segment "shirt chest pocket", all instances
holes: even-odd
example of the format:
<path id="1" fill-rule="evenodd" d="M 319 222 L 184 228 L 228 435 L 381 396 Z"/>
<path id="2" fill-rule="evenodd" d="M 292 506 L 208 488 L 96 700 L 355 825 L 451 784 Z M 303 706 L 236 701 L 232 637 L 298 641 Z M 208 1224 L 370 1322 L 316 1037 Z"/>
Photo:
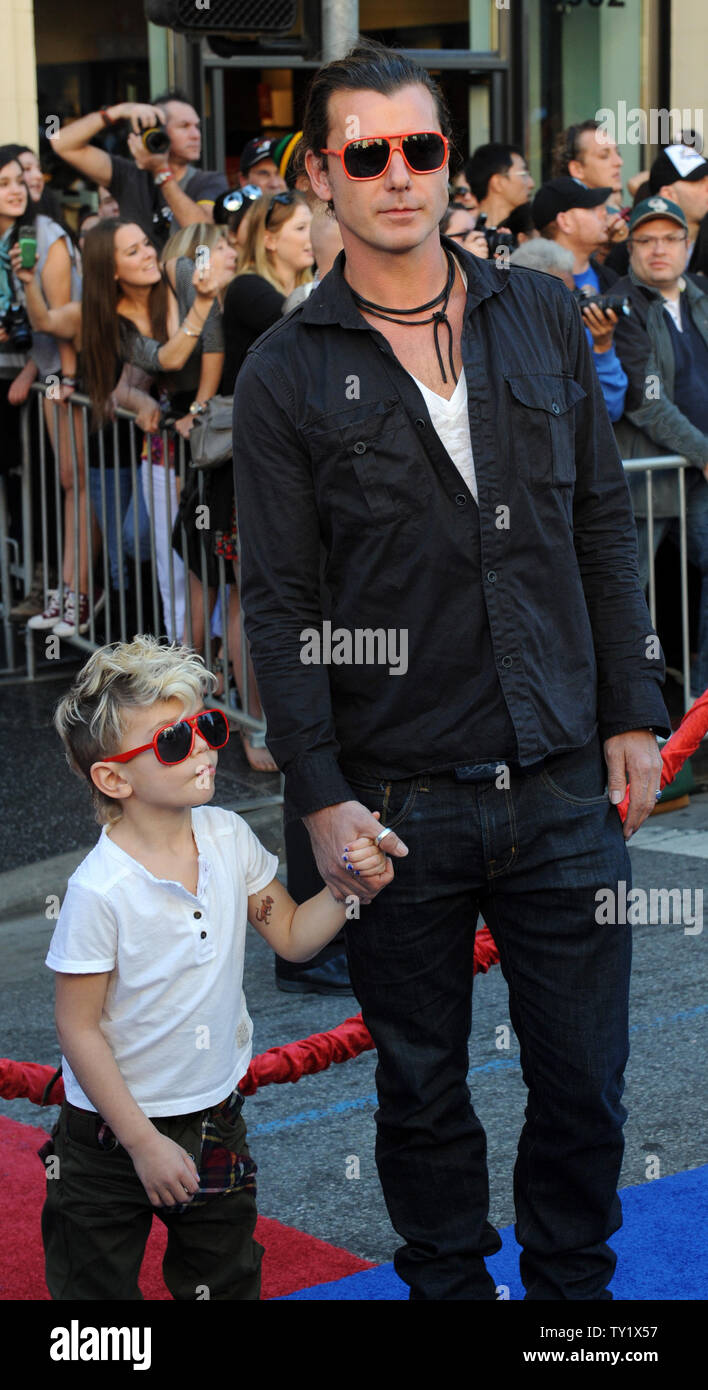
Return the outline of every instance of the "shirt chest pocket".
<path id="1" fill-rule="evenodd" d="M 399 400 L 388 400 L 365 405 L 360 402 L 355 410 L 345 410 L 320 419 L 308 434 L 308 443 L 313 461 L 318 492 L 328 512 L 344 526 L 370 527 L 412 521 L 423 515 L 431 494 L 431 487 L 422 450 L 412 431 L 408 416 Z"/>
<path id="2" fill-rule="evenodd" d="M 573 378 L 557 374 L 520 374 L 507 376 L 511 457 L 523 480 L 533 489 L 572 485 L 575 481 L 575 449 L 576 405 L 586 397 L 585 391 Z"/>

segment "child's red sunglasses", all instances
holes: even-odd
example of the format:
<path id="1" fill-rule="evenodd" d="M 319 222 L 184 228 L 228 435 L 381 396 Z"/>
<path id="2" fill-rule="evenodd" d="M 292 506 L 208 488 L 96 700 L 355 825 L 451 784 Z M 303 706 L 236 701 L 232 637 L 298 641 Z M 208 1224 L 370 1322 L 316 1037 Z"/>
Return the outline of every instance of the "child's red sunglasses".
<path id="1" fill-rule="evenodd" d="M 173 765 L 187 759 L 193 751 L 196 730 L 212 750 L 221 748 L 228 742 L 229 730 L 227 719 L 220 710 L 210 709 L 165 726 L 157 730 L 150 742 L 127 752 L 103 759 L 107 762 L 114 761 L 124 763 L 151 748 L 162 765 Z"/>
<path id="2" fill-rule="evenodd" d="M 407 165 L 412 172 L 419 174 L 437 172 L 447 163 L 449 146 L 447 138 L 439 132 L 415 132 L 391 137 L 382 135 L 353 139 L 346 142 L 340 150 L 322 149 L 321 153 L 340 157 L 347 177 L 352 180 L 363 181 L 381 177 L 388 169 L 394 148 L 393 141 L 400 141 L 400 150 Z"/>

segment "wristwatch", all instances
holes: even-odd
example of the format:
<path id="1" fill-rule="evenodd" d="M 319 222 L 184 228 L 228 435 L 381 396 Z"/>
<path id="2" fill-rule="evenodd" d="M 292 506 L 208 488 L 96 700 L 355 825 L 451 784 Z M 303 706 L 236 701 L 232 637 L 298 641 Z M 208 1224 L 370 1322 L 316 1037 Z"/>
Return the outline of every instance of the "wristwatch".
<path id="1" fill-rule="evenodd" d="M 168 168 L 158 171 L 154 176 L 154 182 L 155 186 L 160 187 L 168 180 L 174 177 L 172 170 Z"/>
<path id="2" fill-rule="evenodd" d="M 205 402 L 200 402 L 195 400 L 189 407 L 189 412 L 193 417 L 206 412 L 207 406 Z"/>

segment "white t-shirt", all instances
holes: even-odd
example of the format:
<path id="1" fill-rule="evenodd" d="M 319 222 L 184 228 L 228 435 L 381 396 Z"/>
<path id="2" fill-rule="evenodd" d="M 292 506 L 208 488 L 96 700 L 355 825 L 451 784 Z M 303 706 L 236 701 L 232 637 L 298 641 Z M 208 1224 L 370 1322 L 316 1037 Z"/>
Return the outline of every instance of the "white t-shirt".
<path id="1" fill-rule="evenodd" d="M 411 373 L 410 374 L 424 397 L 431 421 L 445 448 L 476 501 L 478 495 L 469 421 L 467 384 L 465 374 L 461 371 L 453 396 L 448 400 L 434 392 Z"/>
<path id="2" fill-rule="evenodd" d="M 465 375 L 462 370 L 452 397 L 448 400 L 443 397 L 421 382 L 413 373 L 409 373 L 423 395 L 432 424 L 451 459 L 476 501 L 478 501 L 478 494 L 469 421 L 467 385 Z M 467 277 L 460 263 L 454 259 L 467 289 Z"/>
<path id="3" fill-rule="evenodd" d="M 177 882 L 159 879 L 112 841 L 105 825 L 99 840 L 71 877 L 45 962 L 52 970 L 70 974 L 111 972 L 100 1026 L 130 1093 L 146 1115 L 155 1117 L 195 1112 L 226 1099 L 245 1073 L 251 1060 L 252 1025 L 242 988 L 248 896 L 265 888 L 276 875 L 278 864 L 239 815 L 218 807 L 204 806 L 192 809 L 192 828 L 199 855 L 199 876 L 196 896 Z M 67 1101 L 81 1108 L 96 1111 L 64 1058 L 63 1072 Z"/>

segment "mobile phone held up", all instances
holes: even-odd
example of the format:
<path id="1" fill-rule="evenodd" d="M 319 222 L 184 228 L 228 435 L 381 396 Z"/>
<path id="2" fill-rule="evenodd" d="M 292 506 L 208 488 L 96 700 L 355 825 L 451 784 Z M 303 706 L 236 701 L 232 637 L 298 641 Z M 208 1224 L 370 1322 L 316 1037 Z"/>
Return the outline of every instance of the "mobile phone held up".
<path id="1" fill-rule="evenodd" d="M 33 226 L 24 226 L 19 228 L 18 244 L 20 249 L 21 265 L 21 269 L 33 269 L 35 265 L 37 253 L 37 246 L 36 233 Z"/>
<path id="2" fill-rule="evenodd" d="M 202 278 L 208 272 L 210 263 L 210 251 L 208 245 L 200 244 L 196 247 L 195 254 L 195 266 L 200 278 Z"/>

